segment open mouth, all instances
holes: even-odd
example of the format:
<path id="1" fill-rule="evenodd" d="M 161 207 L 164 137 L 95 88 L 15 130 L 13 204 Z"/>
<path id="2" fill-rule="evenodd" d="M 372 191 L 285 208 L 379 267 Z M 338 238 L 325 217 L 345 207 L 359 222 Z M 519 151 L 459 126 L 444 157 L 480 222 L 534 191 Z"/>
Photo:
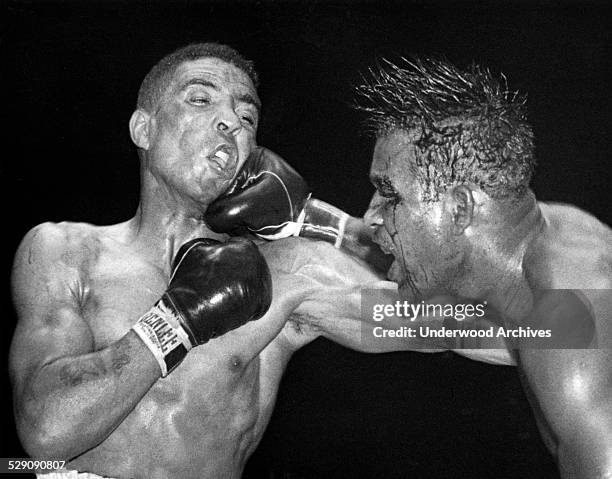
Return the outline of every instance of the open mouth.
<path id="1" fill-rule="evenodd" d="M 235 149 L 227 145 L 221 145 L 216 147 L 207 158 L 210 163 L 212 168 L 223 177 L 232 178 L 235 172 L 237 163 L 237 155 Z"/>
<path id="2" fill-rule="evenodd" d="M 393 255 L 393 248 L 389 247 L 385 242 L 383 242 L 379 244 L 381 250 L 386 254 Z"/>
<path id="3" fill-rule="evenodd" d="M 395 256 L 395 248 L 392 242 L 383 238 L 375 238 L 374 241 L 380 247 L 381 251 L 382 251 L 386 254 Z"/>

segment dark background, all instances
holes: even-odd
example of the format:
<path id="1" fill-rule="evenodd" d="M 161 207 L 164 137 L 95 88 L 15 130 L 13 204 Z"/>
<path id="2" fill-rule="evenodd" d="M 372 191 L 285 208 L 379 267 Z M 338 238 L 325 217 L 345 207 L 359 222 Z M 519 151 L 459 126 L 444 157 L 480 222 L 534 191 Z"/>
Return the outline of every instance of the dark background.
<path id="1" fill-rule="evenodd" d="M 535 129 L 539 164 L 533 188 L 540 199 L 573 203 L 612 224 L 607 192 L 612 179 L 609 99 L 610 7 L 605 1 L 471 2 L 299 2 L 295 1 L 170 3 L 138 2 L 10 2 L 4 5 L 1 45 L 3 126 L 1 174 L 3 198 L 4 265 L 2 358 L 5 363 L 15 321 L 8 295 L 10 266 L 17 244 L 28 229 L 41 222 L 66 220 L 108 224 L 125 220 L 134 214 L 138 199 L 138 160 L 128 134 L 128 122 L 142 77 L 161 56 L 190 41 L 214 40 L 230 44 L 255 61 L 263 81 L 260 91 L 264 107 L 258 142 L 282 154 L 309 180 L 315 195 L 356 215 L 364 213 L 373 190 L 366 179 L 374 140 L 361 131 L 362 117 L 350 108 L 352 83 L 381 56 L 441 54 L 462 67 L 474 60 L 506 74 L 511 87 L 529 93 L 530 117 Z M 246 478 L 557 478 L 553 462 L 542 444 L 514 368 L 489 366 L 460 358 L 450 353 L 431 355 L 412 353 L 369 355 L 355 353 L 322 339 L 296 353 L 283 379 L 275 412 L 264 438 L 247 466 Z M 13 424 L 8 376 L 2 373 L 4 442 L 0 457 L 24 457 Z"/>

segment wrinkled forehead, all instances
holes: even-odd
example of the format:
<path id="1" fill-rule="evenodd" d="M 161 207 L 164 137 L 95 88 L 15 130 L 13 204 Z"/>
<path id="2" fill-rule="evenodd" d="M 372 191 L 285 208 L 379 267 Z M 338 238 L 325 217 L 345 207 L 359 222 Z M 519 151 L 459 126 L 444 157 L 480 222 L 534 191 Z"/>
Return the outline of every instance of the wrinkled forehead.
<path id="1" fill-rule="evenodd" d="M 372 163 L 370 173 L 370 177 L 387 176 L 391 178 L 400 176 L 405 178 L 414 174 L 416 166 L 415 161 L 415 142 L 420 137 L 420 133 L 415 130 L 395 130 L 378 137 L 374 148 Z"/>
<path id="2" fill-rule="evenodd" d="M 228 91 L 236 94 L 249 95 L 259 101 L 255 87 L 248 74 L 238 67 L 226 61 L 213 57 L 207 57 L 181 63 L 174 72 L 170 85 L 172 91 L 180 90 L 185 85 L 198 79 L 202 79 Z"/>

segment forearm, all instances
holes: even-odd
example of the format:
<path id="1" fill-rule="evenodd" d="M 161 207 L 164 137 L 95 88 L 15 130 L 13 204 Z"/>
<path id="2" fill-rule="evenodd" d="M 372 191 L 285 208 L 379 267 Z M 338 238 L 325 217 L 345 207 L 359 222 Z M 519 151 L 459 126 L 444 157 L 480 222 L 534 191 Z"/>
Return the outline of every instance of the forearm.
<path id="1" fill-rule="evenodd" d="M 151 353 L 134 332 L 130 331 L 122 339 L 99 351 L 75 357 L 63 357 L 46 364 L 33 374 L 20 395 L 21 399 L 16 405 L 18 428 L 26 450 L 34 457 L 47 457 L 70 459 L 95 446 L 105 439 L 133 409 L 142 397 L 160 376 L 160 368 Z"/>
<path id="2" fill-rule="evenodd" d="M 333 301 L 327 301 L 323 304 L 313 305 L 309 308 L 311 322 L 315 323 L 322 335 L 345 346 L 362 352 L 379 353 L 399 351 L 436 352 L 450 350 L 468 358 L 492 364 L 505 365 L 516 365 L 515 361 L 502 339 L 476 335 L 464 337 L 453 331 L 451 322 L 441 317 L 420 315 L 412 318 L 396 315 L 388 315 L 378 321 L 374 321 L 373 314 L 364 313 L 361 309 L 370 303 L 386 305 L 393 305 L 397 299 L 397 290 L 379 286 L 374 293 L 359 290 L 347 291 Z M 496 325 L 486 319 L 475 321 L 467 321 L 461 324 L 464 330 L 475 329 L 487 329 Z M 422 305 L 453 304 L 453 298 L 439 297 L 423 303 Z M 372 298 L 364 300 L 362 294 L 376 294 Z M 382 282 L 377 285 L 382 286 L 390 284 Z"/>
<path id="3" fill-rule="evenodd" d="M 393 260 L 393 256 L 384 253 L 372 238 L 373 230 L 364 222 L 363 218 L 353 217 L 332 205 L 317 199 L 311 198 L 305 204 L 305 219 L 299 236 L 323 240 L 335 245 L 367 263 L 382 274 L 387 272 Z"/>
<path id="4" fill-rule="evenodd" d="M 274 288 L 276 301 L 283 297 L 283 288 L 295 296 L 304 296 L 304 300 L 298 305 L 291 317 L 291 325 L 284 330 L 290 342 L 297 347 L 317 337 L 321 336 L 357 351 L 376 353 L 411 350 L 426 352 L 442 351 L 452 349 L 454 344 L 445 337 L 423 337 L 417 333 L 413 336 L 380 335 L 385 331 L 409 328 L 418 333 L 420 325 L 438 331 L 445 324 L 441 317 L 419 315 L 414 319 L 397 315 L 387 315 L 383 318 L 374 319 L 373 310 L 366 311 L 367 307 L 392 305 L 401 300 L 395 283 L 381 280 L 378 274 L 362 262 L 355 261 L 351 256 L 327 243 L 302 241 L 294 238 L 264 244 L 260 248 L 277 278 Z M 471 358 L 496 364 L 515 364 L 501 340 L 493 345 L 485 338 L 476 338 L 479 344 L 469 343 L 456 348 L 474 348 L 461 353 Z M 455 305 L 456 299 L 449 297 L 438 297 L 431 301 L 414 304 L 422 309 L 429 303 Z M 295 284 L 301 277 L 306 285 Z"/>

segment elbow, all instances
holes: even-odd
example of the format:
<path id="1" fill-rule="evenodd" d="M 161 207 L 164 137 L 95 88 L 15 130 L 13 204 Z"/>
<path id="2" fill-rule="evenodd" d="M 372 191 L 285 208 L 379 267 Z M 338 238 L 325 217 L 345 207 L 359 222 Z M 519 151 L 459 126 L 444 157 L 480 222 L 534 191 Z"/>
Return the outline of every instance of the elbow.
<path id="1" fill-rule="evenodd" d="M 17 430 L 20 441 L 24 449 L 30 457 L 40 459 L 69 460 L 77 455 L 81 452 L 76 450 L 75 436 L 66 425 L 59 424 L 50 418 L 35 418 L 17 420 Z"/>

